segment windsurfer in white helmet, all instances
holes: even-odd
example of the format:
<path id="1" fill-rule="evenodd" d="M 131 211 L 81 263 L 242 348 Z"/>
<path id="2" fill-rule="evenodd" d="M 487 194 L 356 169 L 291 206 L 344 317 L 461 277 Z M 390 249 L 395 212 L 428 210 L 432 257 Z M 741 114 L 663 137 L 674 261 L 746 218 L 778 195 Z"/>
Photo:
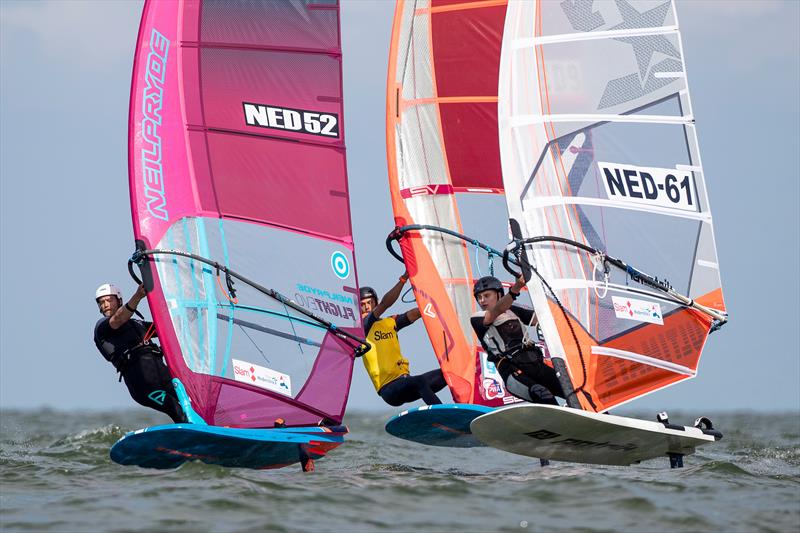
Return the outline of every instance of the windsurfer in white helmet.
<path id="1" fill-rule="evenodd" d="M 488 360 L 495 364 L 510 393 L 529 402 L 559 405 L 553 396 L 565 397 L 563 391 L 555 371 L 545 363 L 541 350 L 527 340 L 526 325 L 536 325 L 538 321 L 533 310 L 514 304 L 525 284 L 523 277 L 518 278 L 506 294 L 499 279 L 486 275 L 475 282 L 473 292 L 481 311 L 476 312 L 471 318 L 471 324 L 484 349 L 488 355 Z"/>
<path id="2" fill-rule="evenodd" d="M 401 355 L 398 331 L 418 320 L 421 315 L 418 307 L 401 314 L 382 318 L 382 314 L 396 302 L 408 278 L 405 272 L 396 284 L 384 296 L 379 303 L 376 291 L 370 287 L 360 287 L 361 314 L 367 341 L 372 347 L 362 358 L 366 369 L 378 394 L 389 405 L 398 406 L 421 399 L 429 405 L 442 403 L 435 393 L 447 386 L 440 368 L 417 376 L 410 375 L 408 360 Z"/>
<path id="3" fill-rule="evenodd" d="M 165 413 L 176 423 L 186 421 L 171 383 L 171 378 L 159 347 L 150 340 L 155 334 L 154 324 L 133 318 L 139 304 L 146 295 L 145 288 L 141 284 L 129 301 L 123 305 L 122 292 L 116 285 L 108 283 L 100 286 L 95 293 L 96 302 L 103 317 L 97 323 L 94 329 L 94 341 L 99 351 L 107 361 L 111 362 L 120 374 L 120 380 L 124 380 L 131 396 L 137 403 Z"/>

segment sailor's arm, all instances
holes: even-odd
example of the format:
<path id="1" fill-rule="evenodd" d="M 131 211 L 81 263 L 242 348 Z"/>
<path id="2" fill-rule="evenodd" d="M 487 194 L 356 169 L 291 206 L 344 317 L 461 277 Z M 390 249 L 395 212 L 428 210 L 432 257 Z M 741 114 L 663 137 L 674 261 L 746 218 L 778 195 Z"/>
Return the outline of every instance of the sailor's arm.
<path id="1" fill-rule="evenodd" d="M 407 318 L 409 322 L 409 324 L 413 323 L 418 320 L 421 316 L 421 311 L 417 308 L 413 308 L 405 313 Z"/>
<path id="2" fill-rule="evenodd" d="M 133 315 L 138 305 L 142 299 L 146 297 L 146 293 L 144 289 L 143 285 L 139 285 L 136 291 L 127 303 L 119 308 L 117 310 L 109 319 L 109 326 L 113 329 L 117 329 L 126 323 Z"/>
<path id="3" fill-rule="evenodd" d="M 509 309 L 518 295 L 519 296 L 520 292 L 525 285 L 524 277 L 520 276 L 515 282 L 515 283 L 503 297 L 499 299 L 497 303 L 486 311 L 483 321 L 484 325 L 489 325 L 493 323 L 497 317 Z"/>
<path id="4" fill-rule="evenodd" d="M 403 287 L 408 280 L 408 276 L 406 272 L 404 272 L 395 285 L 386 293 L 373 311 L 373 314 L 377 317 L 379 317 L 396 302 L 399 297 Z"/>

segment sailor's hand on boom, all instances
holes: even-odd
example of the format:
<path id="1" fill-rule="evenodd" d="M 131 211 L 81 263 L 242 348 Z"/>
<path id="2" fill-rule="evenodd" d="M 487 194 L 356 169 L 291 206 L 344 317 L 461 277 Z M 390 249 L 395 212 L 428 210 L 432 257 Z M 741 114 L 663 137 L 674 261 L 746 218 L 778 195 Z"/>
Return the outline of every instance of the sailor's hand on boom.
<path id="1" fill-rule="evenodd" d="M 525 287 L 525 281 L 522 275 L 515 280 L 515 282 L 506 294 L 502 297 L 492 306 L 491 306 L 486 310 L 483 321 L 484 325 L 491 325 L 496 319 L 499 316 L 510 308 L 514 301 L 519 295 L 521 290 Z"/>
<path id="2" fill-rule="evenodd" d="M 136 311 L 138 305 L 142 299 L 146 297 L 146 293 L 143 285 L 141 283 L 135 292 L 127 303 L 118 308 L 109 320 L 109 324 L 112 329 L 117 329 L 127 322 L 133 315 Z"/>

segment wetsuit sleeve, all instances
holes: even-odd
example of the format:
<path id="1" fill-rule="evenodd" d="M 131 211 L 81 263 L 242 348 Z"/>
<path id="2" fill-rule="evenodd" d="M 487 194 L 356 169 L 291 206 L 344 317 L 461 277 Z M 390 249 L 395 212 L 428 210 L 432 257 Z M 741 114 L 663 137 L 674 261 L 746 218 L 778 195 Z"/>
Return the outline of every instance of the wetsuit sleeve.
<path id="1" fill-rule="evenodd" d="M 470 320 L 472 327 L 478 338 L 482 340 L 488 328 L 487 326 L 483 324 L 483 316 L 472 316 Z"/>
<path id="2" fill-rule="evenodd" d="M 534 310 L 520 306 L 512 305 L 511 307 L 511 311 L 520 318 L 521 321 L 526 325 L 530 323 L 535 313 Z"/>
<path id="3" fill-rule="evenodd" d="M 96 336 L 103 338 L 107 338 L 114 335 L 115 331 L 111 328 L 109 323 L 110 319 L 109 316 L 98 321 L 95 328 Z"/>
<path id="4" fill-rule="evenodd" d="M 377 320 L 373 313 L 374 312 L 370 312 L 364 320 L 364 332 L 367 336 L 372 326 L 376 321 Z"/>
<path id="5" fill-rule="evenodd" d="M 412 324 L 412 322 L 408 319 L 407 312 L 399 315 L 395 315 L 395 324 L 396 322 L 395 330 L 398 331 Z"/>

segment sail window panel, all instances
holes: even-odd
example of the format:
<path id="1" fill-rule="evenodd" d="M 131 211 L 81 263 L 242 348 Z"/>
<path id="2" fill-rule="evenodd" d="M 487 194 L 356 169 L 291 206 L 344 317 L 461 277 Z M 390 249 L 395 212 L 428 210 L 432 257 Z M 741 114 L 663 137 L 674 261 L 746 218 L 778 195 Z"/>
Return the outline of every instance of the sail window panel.
<path id="1" fill-rule="evenodd" d="M 216 332 L 214 284 L 215 280 L 208 266 L 188 259 L 175 256 L 154 256 L 154 261 L 160 285 L 169 310 L 169 314 L 186 366 L 199 373 L 212 374 L 213 369 L 210 363 L 215 349 L 214 337 Z M 155 248 L 177 250 L 202 255 L 204 251 L 204 241 L 194 218 L 183 218 L 172 225 Z"/>
<path id="2" fill-rule="evenodd" d="M 402 86 L 402 96 L 403 100 L 430 99 L 435 97 L 433 78 L 433 64 L 431 52 L 429 18 L 427 14 L 414 15 L 409 30 L 408 41 L 400 40 L 397 60 L 398 78 Z M 413 6 L 413 2 L 408 2 L 407 7 Z"/>
<path id="3" fill-rule="evenodd" d="M 463 281 L 451 282 L 445 281 L 445 287 L 449 298 L 452 303 L 458 317 L 460 327 L 470 344 L 477 345 L 470 319 L 473 314 L 478 310 L 472 290 L 470 281 Z"/>
<path id="4" fill-rule="evenodd" d="M 499 194 L 490 194 L 456 193 L 456 197 L 461 223 L 461 232 L 471 238 L 487 244 L 501 252 L 511 239 L 509 230 L 508 214 L 505 195 Z M 502 257 L 493 256 L 490 262 L 487 251 L 479 250 L 476 255 L 474 247 L 470 247 L 470 260 L 473 264 L 471 269 L 475 278 L 488 274 L 490 270 L 494 270 L 494 275 L 502 279 L 509 276 L 502 266 Z"/>
<path id="5" fill-rule="evenodd" d="M 672 26 L 677 24 L 670 0 L 630 0 L 623 2 L 612 2 L 608 1 L 594 2 L 541 2 L 541 35 L 548 36 L 576 33 L 605 31 L 622 29 L 655 28 Z"/>
<path id="6" fill-rule="evenodd" d="M 203 42 L 272 47 L 335 50 L 340 47 L 339 40 L 338 9 L 319 9 L 319 7 L 336 7 L 336 2 L 329 0 L 286 0 L 265 2 L 249 0 L 203 0 L 201 10 L 201 38 Z"/>
<path id="7" fill-rule="evenodd" d="M 210 48 L 201 51 L 201 80 L 205 125 L 209 128 L 263 135 L 320 143 L 341 144 L 343 128 L 342 113 L 340 62 L 337 56 L 304 54 L 258 50 L 222 49 Z M 269 114 L 264 108 L 257 121 L 251 117 L 249 124 L 245 109 L 245 104 L 279 109 Z M 323 123 L 322 115 L 331 115 Z"/>
<path id="8" fill-rule="evenodd" d="M 535 48 L 525 48 L 515 52 L 524 56 L 537 55 L 537 71 L 527 73 L 538 86 L 541 100 L 531 112 L 538 112 L 544 115 L 556 115 L 625 114 L 666 97 L 686 90 L 686 82 L 678 34 L 667 34 L 618 39 L 603 39 L 545 44 Z M 681 116 L 673 112 L 668 116 Z"/>
<path id="9" fill-rule="evenodd" d="M 677 292 L 688 294 L 691 274 L 695 268 L 695 257 L 701 222 L 692 219 L 669 217 L 659 214 L 583 205 L 547 208 L 543 211 L 545 227 L 541 229 L 543 235 L 551 235 L 569 238 L 596 248 L 622 260 L 641 271 L 670 282 Z M 546 244 L 540 246 L 557 250 L 556 262 L 551 268 L 550 276 L 565 279 L 592 279 L 594 266 L 586 254 L 566 245 Z M 627 276 L 617 269 L 612 269 L 610 282 L 625 285 L 629 283 Z M 602 275 L 598 272 L 595 279 L 602 279 Z"/>
<path id="10" fill-rule="evenodd" d="M 463 280 L 468 278 L 468 267 L 465 247 L 462 240 L 437 232 L 424 231 L 420 232 L 421 238 L 427 249 L 441 278 Z M 428 195 L 411 198 L 406 203 L 415 223 L 438 226 L 458 231 L 457 219 L 452 197 L 448 195 Z"/>
<path id="11" fill-rule="evenodd" d="M 440 184 L 448 184 L 449 180 L 443 154 L 437 112 L 435 105 L 431 104 L 413 106 L 404 113 L 402 122 L 399 124 L 400 130 L 398 137 L 398 162 L 400 169 L 398 178 L 401 190 L 416 186 Z"/>
<path id="12" fill-rule="evenodd" d="M 494 5 L 487 7 L 470 9 L 441 11 L 432 14 L 431 30 L 437 90 L 438 97 L 476 97 L 497 96 L 497 91 L 501 43 L 506 9 L 506 5 Z"/>
<path id="13" fill-rule="evenodd" d="M 251 219 L 311 231 L 341 239 L 350 236 L 350 224 L 344 156 L 343 152 L 329 148 L 263 138 L 209 133 L 208 140 L 215 189 L 221 213 L 226 216 Z"/>
<path id="14" fill-rule="evenodd" d="M 347 246 L 331 240 L 315 238 L 297 231 L 291 231 L 226 218 L 222 220 L 214 220 L 207 224 L 207 230 L 210 254 L 218 261 L 223 261 L 240 274 L 266 287 L 277 291 L 309 311 L 342 328 L 360 327 L 359 301 L 356 295 L 353 252 Z M 341 256 L 349 267 L 342 270 L 334 271 L 332 260 L 333 255 Z M 256 298 L 266 300 L 259 292 L 253 292 Z M 309 302 L 310 297 L 321 302 Z M 244 284 L 237 281 L 237 289 Z M 253 290 L 243 286 L 242 290 Z"/>
<path id="15" fill-rule="evenodd" d="M 701 172 L 693 169 L 687 145 L 686 128 L 681 124 L 619 123 L 599 123 L 585 128 L 573 123 L 562 123 L 563 129 L 570 131 L 545 145 L 523 187 L 522 199 L 530 205 L 549 201 L 546 197 L 574 197 L 630 203 L 631 207 L 652 208 L 669 214 L 670 210 L 675 215 L 699 213 L 706 205 Z M 666 180 L 669 174 L 673 175 L 668 184 Z"/>
<path id="16" fill-rule="evenodd" d="M 157 256 L 158 273 L 186 364 L 194 372 L 236 380 L 234 359 L 267 368 L 275 376 L 286 375 L 286 395 L 293 398 L 301 390 L 318 358 L 326 331 L 317 323 L 298 312 L 290 309 L 246 284 L 234 282 L 236 296 L 229 298 L 223 281 L 217 281 L 213 267 L 184 257 Z M 247 278 L 260 280 L 304 308 L 343 328 L 358 329 L 359 323 L 355 290 L 333 274 L 330 265 L 331 250 L 341 252 L 339 245 L 295 234 L 239 222 L 222 222 L 212 219 L 184 219 L 167 236 L 163 246 L 173 249 L 181 249 L 228 265 Z M 292 268 L 287 271 L 285 262 L 275 262 L 275 256 L 291 257 Z M 329 371 L 345 378 L 346 368 L 340 368 L 336 372 Z"/>
<path id="17" fill-rule="evenodd" d="M 499 190 L 503 188 L 498 136 L 497 106 L 495 102 L 482 102 L 478 103 L 440 103 L 440 113 L 442 124 L 442 132 L 453 186 L 460 188 L 490 188 Z"/>

